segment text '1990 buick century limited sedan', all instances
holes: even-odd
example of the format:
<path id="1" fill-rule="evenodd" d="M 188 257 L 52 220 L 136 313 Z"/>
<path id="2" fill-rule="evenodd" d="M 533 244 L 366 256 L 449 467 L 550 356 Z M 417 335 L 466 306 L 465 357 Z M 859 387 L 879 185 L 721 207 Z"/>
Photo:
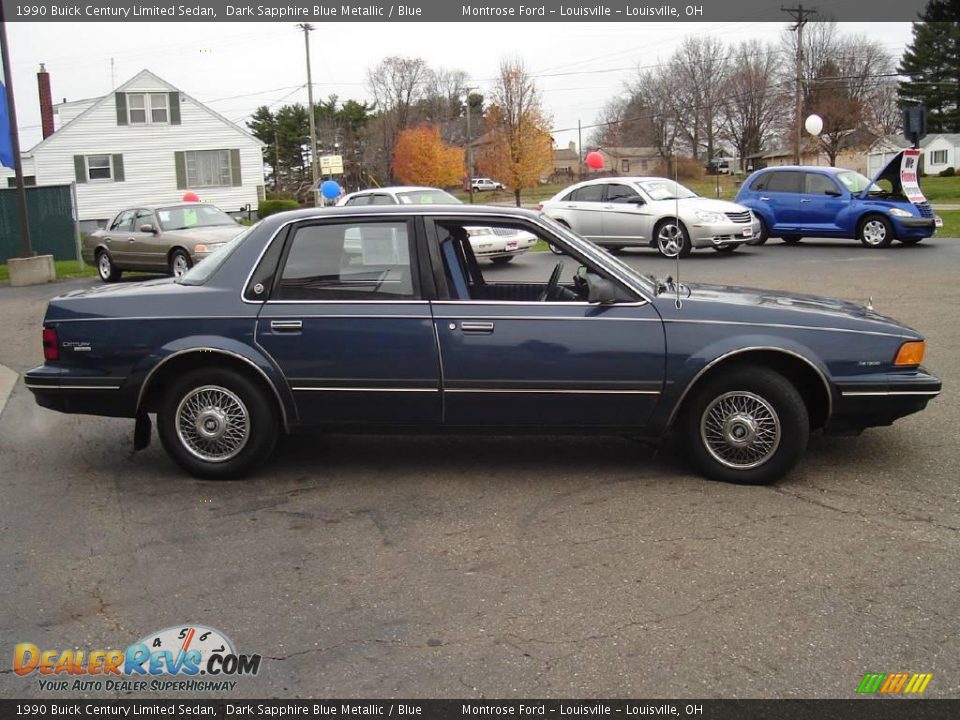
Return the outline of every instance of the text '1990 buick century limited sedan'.
<path id="1" fill-rule="evenodd" d="M 709 478 L 742 483 L 769 483 L 787 474 L 804 451 L 810 431 L 857 432 L 921 410 L 942 389 L 939 379 L 920 367 L 926 343 L 918 333 L 865 307 L 832 299 L 721 286 L 679 285 L 642 274 L 542 214 L 517 209 L 439 206 L 311 209 L 270 216 L 178 278 L 82 290 L 51 300 L 43 324 L 44 364 L 26 373 L 26 383 L 40 405 L 65 412 L 135 418 L 134 447 L 147 446 L 155 413 L 163 447 L 186 471 L 204 478 L 228 478 L 247 473 L 269 456 L 280 433 L 311 427 L 331 432 L 589 433 L 627 434 L 656 440 L 676 431 L 696 465 Z M 495 282 L 502 270 L 477 263 L 466 228 L 479 225 L 529 232 L 564 251 L 567 256 L 538 282 Z"/>

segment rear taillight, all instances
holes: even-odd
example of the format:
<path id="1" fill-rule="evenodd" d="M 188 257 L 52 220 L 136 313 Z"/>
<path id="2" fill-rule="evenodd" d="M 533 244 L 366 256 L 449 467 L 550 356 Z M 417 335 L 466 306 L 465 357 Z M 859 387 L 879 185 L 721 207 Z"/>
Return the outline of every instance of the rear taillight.
<path id="1" fill-rule="evenodd" d="M 56 328 L 44 327 L 42 335 L 43 352 L 45 361 L 55 361 L 59 360 L 59 345 L 57 332 Z"/>

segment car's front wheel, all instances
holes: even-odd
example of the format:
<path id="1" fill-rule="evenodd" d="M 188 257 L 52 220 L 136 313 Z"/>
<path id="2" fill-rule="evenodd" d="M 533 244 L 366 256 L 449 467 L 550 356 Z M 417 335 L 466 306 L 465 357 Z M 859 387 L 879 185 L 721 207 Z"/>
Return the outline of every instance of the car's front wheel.
<path id="1" fill-rule="evenodd" d="M 766 243 L 769 238 L 769 231 L 765 222 L 762 217 L 758 217 L 759 225 L 759 232 L 746 244 L 753 245 L 762 245 Z"/>
<path id="2" fill-rule="evenodd" d="M 181 378 L 165 393 L 158 415 L 158 434 L 167 453 L 185 470 L 196 477 L 216 480 L 237 478 L 250 472 L 271 454 L 279 433 L 279 421 L 272 402 L 259 386 L 245 375 L 228 368 L 197 369 Z"/>
<path id="3" fill-rule="evenodd" d="M 789 245 L 794 245 L 799 243 L 803 238 L 799 236 L 783 236 L 782 238 L 783 242 Z"/>
<path id="4" fill-rule="evenodd" d="M 731 253 L 738 248 L 738 244 L 725 244 L 723 245 L 713 246 L 713 249 L 718 252 L 725 253 Z"/>
<path id="5" fill-rule="evenodd" d="M 177 249 L 170 255 L 169 262 L 169 267 L 170 273 L 173 277 L 178 278 L 187 272 L 192 266 L 192 261 L 189 255 L 181 249 Z"/>
<path id="6" fill-rule="evenodd" d="M 688 234 L 682 223 L 674 219 L 666 219 L 659 222 L 654 231 L 655 240 L 658 251 L 665 257 L 672 258 L 677 256 L 684 257 L 688 256 L 692 250 Z"/>
<path id="7" fill-rule="evenodd" d="M 122 275 L 122 271 L 114 265 L 113 260 L 109 253 L 105 250 L 102 250 L 97 253 L 96 260 L 97 272 L 102 281 L 107 282 L 115 282 L 120 279 Z"/>
<path id="8" fill-rule="evenodd" d="M 756 485 L 769 483 L 781 478 L 791 470 L 805 450 L 809 435 L 809 419 L 806 405 L 794 385 L 782 375 L 764 367 L 752 366 L 738 366 L 718 373 L 696 388 L 685 410 L 683 432 L 695 463 L 708 478 L 732 483 Z"/>
<path id="9" fill-rule="evenodd" d="M 882 215 L 869 215 L 861 223 L 858 234 L 858 238 L 864 246 L 871 248 L 881 248 L 889 246 L 893 239 L 893 230 L 891 224 Z"/>

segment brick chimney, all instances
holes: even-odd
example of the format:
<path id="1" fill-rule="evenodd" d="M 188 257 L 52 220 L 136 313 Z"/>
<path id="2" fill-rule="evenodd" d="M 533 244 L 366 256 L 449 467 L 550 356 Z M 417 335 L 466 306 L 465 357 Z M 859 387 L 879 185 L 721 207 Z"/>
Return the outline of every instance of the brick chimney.
<path id="1" fill-rule="evenodd" d="M 54 124 L 52 98 L 49 73 L 47 72 L 43 63 L 41 63 L 39 72 L 37 74 L 42 130 L 42 136 L 44 140 L 55 132 Z"/>

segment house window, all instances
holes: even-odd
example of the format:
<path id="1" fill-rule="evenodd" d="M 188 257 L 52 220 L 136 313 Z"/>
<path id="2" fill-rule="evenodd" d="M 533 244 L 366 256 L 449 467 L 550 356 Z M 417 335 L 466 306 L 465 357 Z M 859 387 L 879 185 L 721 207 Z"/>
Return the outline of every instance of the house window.
<path id="1" fill-rule="evenodd" d="M 127 93 L 128 117 L 130 125 L 143 124 L 169 124 L 169 96 L 165 93 Z"/>
<path id="2" fill-rule="evenodd" d="M 628 159 L 622 159 L 621 162 L 621 172 L 622 172 L 626 173 L 630 171 L 630 163 Z"/>
<path id="3" fill-rule="evenodd" d="M 232 185 L 232 174 L 230 150 L 206 150 L 204 151 L 190 151 L 184 153 L 186 167 L 187 185 L 194 188 L 205 187 L 220 187 Z"/>
<path id="4" fill-rule="evenodd" d="M 87 176 L 89 181 L 98 181 L 103 180 L 108 181 L 113 179 L 112 175 L 111 160 L 110 155 L 90 155 L 86 157 Z"/>
<path id="5" fill-rule="evenodd" d="M 25 175 L 23 179 L 24 179 L 24 186 L 36 186 L 36 175 Z M 7 184 L 9 188 L 16 188 L 17 186 L 16 179 L 15 175 L 7 178 Z"/>
<path id="6" fill-rule="evenodd" d="M 931 153 L 931 164 L 936 165 L 940 165 L 947 164 L 947 150 L 936 150 Z"/>

